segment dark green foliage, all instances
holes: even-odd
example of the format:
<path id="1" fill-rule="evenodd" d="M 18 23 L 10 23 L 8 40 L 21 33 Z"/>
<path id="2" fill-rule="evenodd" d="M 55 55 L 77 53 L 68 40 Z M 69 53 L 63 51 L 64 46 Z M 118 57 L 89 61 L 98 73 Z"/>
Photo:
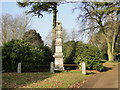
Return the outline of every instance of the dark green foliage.
<path id="1" fill-rule="evenodd" d="M 102 61 L 101 60 L 103 56 L 100 50 L 98 50 L 100 49 L 96 47 L 89 44 L 85 44 L 79 41 L 80 42 L 71 41 L 67 41 L 69 42 L 64 43 L 63 49 L 64 57 L 64 63 L 71 64 L 75 63 L 78 64 L 84 61 L 85 63 L 86 61 L 87 69 L 99 70 L 100 71 L 104 68 L 102 64 Z"/>
<path id="2" fill-rule="evenodd" d="M 97 10 L 92 11 L 93 14 L 97 14 L 102 15 L 108 14 L 107 15 L 116 11 L 119 11 L 120 9 L 120 8 L 116 6 L 120 4 L 120 2 L 117 2 L 117 0 L 114 4 L 111 2 L 93 2 L 93 6 L 94 5 L 99 9 Z"/>
<path id="3" fill-rule="evenodd" d="M 87 69 L 93 69 L 101 71 L 104 67 L 103 67 L 101 59 L 102 59 L 102 54 L 100 50 L 96 47 L 89 44 L 85 44 L 81 42 L 77 42 L 76 45 L 76 50 L 75 59 L 75 63 L 80 63 L 84 61 L 86 64 Z"/>
<path id="4" fill-rule="evenodd" d="M 18 5 L 21 7 L 28 7 L 29 5 L 30 9 L 30 10 L 26 12 L 27 14 L 32 13 L 35 15 L 37 15 L 39 16 L 37 17 L 42 16 L 44 15 L 41 13 L 46 12 L 51 13 L 55 8 L 57 6 L 57 2 L 25 2 L 21 3 L 23 2 L 18 2 Z"/>
<path id="5" fill-rule="evenodd" d="M 39 16 L 37 17 L 42 16 L 43 18 L 43 12 L 53 13 L 53 30 L 56 26 L 57 17 L 57 13 L 58 9 L 57 11 L 57 5 L 59 5 L 58 2 L 17 2 L 18 4 L 18 6 L 25 8 L 23 7 L 28 7 L 28 6 L 31 8 L 27 11 L 26 12 L 27 14 L 31 14 Z M 59 1 L 59 3 L 60 3 L 60 2 Z"/>
<path id="6" fill-rule="evenodd" d="M 30 30 L 26 32 L 25 33 L 23 36 L 23 40 L 24 40 L 31 43 L 33 46 L 38 46 L 43 45 L 43 42 L 39 33 L 36 32 L 36 30 Z"/>
<path id="7" fill-rule="evenodd" d="M 53 58 L 51 49 L 47 46 L 44 46 L 43 49 L 43 55 L 44 61 L 43 62 L 44 64 L 48 64 L 52 61 L 53 63 L 54 59 L 55 58 Z"/>
<path id="8" fill-rule="evenodd" d="M 74 62 L 75 52 L 76 42 L 74 41 L 69 41 L 65 43 L 64 42 L 63 47 L 64 59 L 64 63 L 67 64 L 73 64 Z"/>
<path id="9" fill-rule="evenodd" d="M 29 5 L 30 9 L 30 10 L 25 13 L 30 14 L 37 15 L 39 18 L 39 16 L 43 16 L 43 12 L 53 13 L 53 23 L 52 38 L 52 51 L 54 55 L 55 50 L 54 46 L 55 48 L 55 40 L 54 36 L 55 36 L 54 28 L 56 27 L 57 15 L 57 10 L 58 12 L 57 8 L 58 2 L 18 2 L 18 5 L 21 7 L 28 7 Z"/>
<path id="10" fill-rule="evenodd" d="M 28 58 L 32 59 L 30 61 L 26 61 L 26 59 L 23 63 L 22 61 L 22 66 L 24 66 L 22 69 L 22 71 L 47 71 L 45 70 L 50 68 L 49 67 L 50 62 L 53 62 L 52 52 L 50 48 L 46 46 L 41 46 L 43 45 L 39 46 L 32 46 L 31 50 L 32 52 L 30 57 Z M 42 69 L 44 70 L 41 70 Z"/>
<path id="11" fill-rule="evenodd" d="M 30 53 L 30 43 L 26 42 L 22 40 L 13 40 L 9 42 L 4 44 L 4 45 L 2 49 L 2 61 L 3 69 L 6 71 L 16 71 L 17 69 L 16 70 L 18 62 L 22 62 L 23 60 L 27 60 L 29 56 L 28 56 Z"/>
<path id="12" fill-rule="evenodd" d="M 15 71 L 17 70 L 17 66 L 19 62 L 22 62 L 22 70 L 24 71 L 31 70 L 29 71 L 33 70 L 34 71 L 36 69 L 40 69 L 36 67 L 34 69 L 34 66 L 38 66 L 48 64 L 52 61 L 53 61 L 52 54 L 51 55 L 51 50 L 46 46 L 42 46 L 36 47 L 38 46 L 32 46 L 30 43 L 23 40 L 13 40 L 9 42 L 4 44 L 4 46 L 2 48 L 2 66 L 3 70 L 5 70 L 7 72 L 11 71 Z"/>

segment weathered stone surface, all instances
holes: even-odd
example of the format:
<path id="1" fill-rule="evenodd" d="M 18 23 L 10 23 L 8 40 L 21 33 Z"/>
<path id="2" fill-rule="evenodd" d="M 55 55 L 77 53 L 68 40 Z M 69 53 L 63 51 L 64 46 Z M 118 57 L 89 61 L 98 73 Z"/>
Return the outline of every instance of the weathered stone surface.
<path id="1" fill-rule="evenodd" d="M 19 62 L 18 65 L 17 72 L 20 73 L 21 73 L 21 62 Z"/>
<path id="2" fill-rule="evenodd" d="M 54 63 L 52 61 L 50 64 L 50 72 L 54 73 Z"/>
<path id="3" fill-rule="evenodd" d="M 31 43 L 32 45 L 36 46 L 43 45 L 43 42 L 39 33 L 35 32 L 37 31 L 32 29 L 28 31 L 24 34 L 23 39 L 24 40 Z"/>
<path id="4" fill-rule="evenodd" d="M 63 62 L 63 58 L 62 45 L 62 27 L 60 22 L 58 22 L 56 27 L 55 30 L 56 35 L 55 36 L 55 54 L 54 56 L 55 60 L 55 70 L 64 70 Z"/>
<path id="5" fill-rule="evenodd" d="M 82 74 L 86 74 L 86 66 L 85 62 L 82 62 Z"/>

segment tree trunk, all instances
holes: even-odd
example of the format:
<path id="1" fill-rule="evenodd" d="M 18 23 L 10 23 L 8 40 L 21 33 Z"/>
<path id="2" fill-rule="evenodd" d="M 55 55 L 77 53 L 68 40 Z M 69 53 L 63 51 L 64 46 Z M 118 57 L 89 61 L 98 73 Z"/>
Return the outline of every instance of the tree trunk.
<path id="1" fill-rule="evenodd" d="M 108 52 L 108 61 L 114 61 L 114 57 L 116 57 L 112 54 L 114 53 Z"/>
<path id="2" fill-rule="evenodd" d="M 111 52 L 115 55 L 114 56 L 115 59 L 116 54 L 113 53 L 115 53 L 115 48 L 118 36 L 120 31 L 119 26 L 120 28 L 119 22 L 117 22 L 113 23 L 114 26 L 112 26 L 116 28 L 113 28 L 114 30 L 112 42 L 112 46 L 111 50 L 112 48 Z M 115 25 L 116 25 L 117 26 L 115 26 Z"/>
<path id="3" fill-rule="evenodd" d="M 110 36 L 108 35 L 104 32 L 103 33 L 103 34 L 105 37 L 107 45 L 107 49 L 108 59 L 110 61 L 114 61 L 116 55 L 114 54 L 115 52 L 115 47 L 117 39 L 119 32 L 118 25 L 116 28 L 115 24 L 116 25 L 120 24 L 117 22 L 111 24 L 115 26 L 112 26 L 115 28 L 111 28 L 115 31 L 111 33 L 113 33 L 113 34 L 112 38 L 108 37 Z M 103 30 L 104 31 L 104 28 L 100 28 Z"/>
<path id="4" fill-rule="evenodd" d="M 114 61 L 114 57 L 115 57 L 113 53 L 111 52 L 111 48 L 109 46 L 107 51 L 108 57 L 108 61 Z"/>
<path id="5" fill-rule="evenodd" d="M 52 36 L 52 52 L 54 55 L 55 49 L 55 30 L 57 19 L 57 3 L 55 1 L 53 12 L 53 23 Z"/>
<path id="6" fill-rule="evenodd" d="M 112 45 L 107 37 L 106 36 L 107 48 L 108 46 L 107 51 L 108 57 L 108 61 L 114 61 L 114 57 L 115 57 L 113 52 L 112 51 Z"/>

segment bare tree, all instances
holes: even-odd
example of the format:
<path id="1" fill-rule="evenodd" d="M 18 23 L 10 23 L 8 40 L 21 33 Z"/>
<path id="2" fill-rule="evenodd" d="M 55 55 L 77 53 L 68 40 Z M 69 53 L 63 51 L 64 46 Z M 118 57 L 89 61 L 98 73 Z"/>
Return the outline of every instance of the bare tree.
<path id="1" fill-rule="evenodd" d="M 86 2 L 80 3 L 78 8 L 76 8 L 80 10 L 80 11 L 79 15 L 77 19 L 83 22 L 83 23 L 81 31 L 84 31 L 89 30 L 86 32 L 90 32 L 95 33 L 99 31 L 102 32 L 103 36 L 104 37 L 107 44 L 107 49 L 108 59 L 109 61 L 113 61 L 115 56 L 115 46 L 118 35 L 120 31 L 119 26 L 120 28 L 120 21 L 118 20 L 115 19 L 117 19 L 117 15 L 119 15 L 120 13 L 120 8 L 119 6 L 120 2 L 118 1 L 113 2 L 115 3 L 109 2 Z M 112 38 L 107 34 L 106 30 L 111 30 L 108 28 L 112 28 Z M 109 27 L 105 27 L 108 26 L 107 24 L 111 23 L 112 26 L 115 20 L 116 22 L 115 26 L 116 24 L 115 28 Z M 93 22 L 89 21 L 91 20 L 95 20 Z M 91 26 L 93 27 L 90 27 Z"/>
<path id="2" fill-rule="evenodd" d="M 0 31 L 2 31 L 0 33 L 2 33 L 2 40 L 1 38 L 0 42 L 3 44 L 13 39 L 21 39 L 26 30 L 28 30 L 30 28 L 30 24 L 31 18 L 27 16 L 22 15 L 18 15 L 14 16 L 9 14 L 2 14 L 4 15 L 0 16 L 0 26 L 2 27 Z"/>
<path id="3" fill-rule="evenodd" d="M 63 43 L 69 41 L 70 41 L 70 36 L 66 29 L 64 27 L 63 30 Z"/>
<path id="4" fill-rule="evenodd" d="M 76 41 L 80 41 L 78 40 L 80 39 L 78 31 L 73 28 L 71 32 L 70 33 L 70 40 Z"/>
<path id="5" fill-rule="evenodd" d="M 50 31 L 47 36 L 46 36 L 44 40 L 44 44 L 45 44 L 50 47 L 52 46 L 52 31 Z M 67 30 L 63 28 L 63 43 L 69 41 L 70 39 L 70 37 L 67 31 L 65 31 Z"/>

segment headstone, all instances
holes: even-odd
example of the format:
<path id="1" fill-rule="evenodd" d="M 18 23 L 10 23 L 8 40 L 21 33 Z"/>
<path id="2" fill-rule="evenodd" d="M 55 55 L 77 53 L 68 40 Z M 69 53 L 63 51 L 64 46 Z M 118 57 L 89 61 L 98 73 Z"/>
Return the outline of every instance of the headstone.
<path id="1" fill-rule="evenodd" d="M 18 65 L 17 72 L 20 73 L 21 73 L 21 62 L 19 62 Z"/>
<path id="2" fill-rule="evenodd" d="M 62 42 L 63 44 L 62 37 L 62 24 L 59 22 L 58 21 L 55 29 L 55 52 L 54 56 L 55 60 L 55 70 L 60 70 L 60 71 L 64 70 L 63 62 L 63 58 L 62 45 L 63 45 Z"/>
<path id="3" fill-rule="evenodd" d="M 50 64 L 50 72 L 54 73 L 54 63 L 52 61 Z"/>
<path id="4" fill-rule="evenodd" d="M 82 62 L 82 74 L 86 74 L 86 66 L 85 62 Z"/>

